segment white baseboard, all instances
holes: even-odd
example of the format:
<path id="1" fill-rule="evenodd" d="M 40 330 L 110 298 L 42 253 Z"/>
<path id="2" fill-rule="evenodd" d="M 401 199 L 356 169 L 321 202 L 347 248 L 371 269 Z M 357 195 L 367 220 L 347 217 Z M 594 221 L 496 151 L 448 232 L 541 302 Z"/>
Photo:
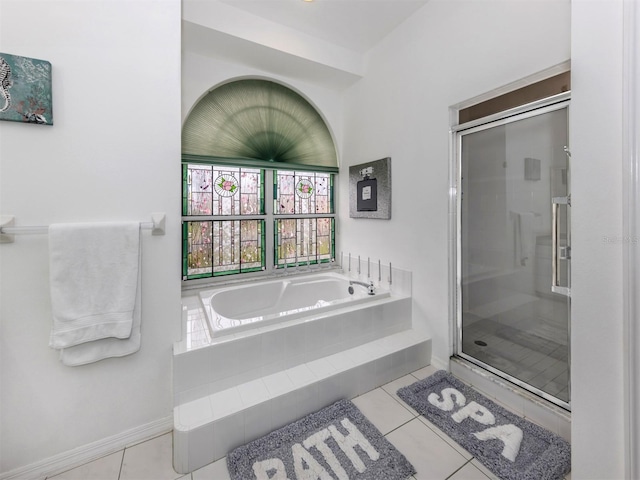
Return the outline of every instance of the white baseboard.
<path id="1" fill-rule="evenodd" d="M 449 360 L 444 361 L 436 357 L 432 356 L 431 361 L 431 365 L 438 370 L 444 370 L 448 371 L 450 370 L 449 365 Z"/>
<path id="2" fill-rule="evenodd" d="M 141 442 L 171 431 L 173 427 L 173 416 L 169 416 L 104 439 L 83 446 L 11 471 L 0 473 L 0 480 L 41 480 L 84 464 Z"/>

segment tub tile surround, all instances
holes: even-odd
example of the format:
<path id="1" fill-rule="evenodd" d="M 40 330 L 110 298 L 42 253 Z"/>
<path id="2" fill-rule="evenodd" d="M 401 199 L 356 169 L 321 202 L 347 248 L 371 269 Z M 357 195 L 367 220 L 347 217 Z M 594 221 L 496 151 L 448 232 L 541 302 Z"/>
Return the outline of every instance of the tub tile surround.
<path id="1" fill-rule="evenodd" d="M 431 340 L 427 335 L 412 328 L 411 311 L 411 274 L 394 268 L 391 296 L 372 299 L 368 302 L 253 329 L 215 337 L 208 330 L 206 314 L 198 292 L 187 292 L 183 297 L 183 339 L 174 346 L 174 468 L 180 473 L 188 473 L 223 457 L 234 448 L 343 398 L 353 398 L 428 365 L 431 357 Z M 377 279 L 377 271 L 373 271 L 372 278 Z M 388 279 L 383 270 L 383 283 Z M 352 278 L 358 278 L 354 270 Z"/>
<path id="2" fill-rule="evenodd" d="M 407 297 L 381 299 L 376 306 L 361 305 L 330 315 L 326 314 L 310 317 L 306 320 L 295 320 L 275 326 L 260 328 L 254 331 L 220 337 L 212 340 L 208 346 L 195 348 L 179 353 L 174 350 L 173 367 L 175 405 L 229 388 L 239 382 L 243 383 L 323 358 L 329 359 L 336 354 L 367 343 L 411 328 L 411 299 Z M 314 336 L 318 323 L 323 324 L 327 335 Z M 350 355 L 367 355 L 362 351 L 353 351 Z"/>
<path id="3" fill-rule="evenodd" d="M 341 367 L 314 369 L 318 365 L 304 364 L 270 375 L 267 382 L 261 378 L 232 387 L 195 400 L 177 405 L 174 409 L 174 439 L 175 469 L 184 474 L 225 456 L 232 449 L 317 410 L 341 398 L 351 398 L 416 370 L 428 364 L 430 357 L 430 340 L 411 329 L 393 335 L 393 341 L 382 339 L 336 354 L 332 362 L 327 359 L 325 363 Z M 201 445 L 202 440 L 194 440 L 192 432 L 196 431 L 199 438 L 214 438 L 213 447 L 204 449 L 202 456 L 189 447 L 196 442 Z"/>

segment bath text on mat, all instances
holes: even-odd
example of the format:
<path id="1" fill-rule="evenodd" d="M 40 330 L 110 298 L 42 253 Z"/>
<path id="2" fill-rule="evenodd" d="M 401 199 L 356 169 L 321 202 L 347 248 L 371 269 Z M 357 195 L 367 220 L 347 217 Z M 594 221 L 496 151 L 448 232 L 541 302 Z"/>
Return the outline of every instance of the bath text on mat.
<path id="1" fill-rule="evenodd" d="M 313 447 L 320 453 L 335 475 L 340 480 L 349 480 L 348 474 L 327 442 L 329 438 L 333 439 L 358 472 L 363 473 L 367 467 L 355 449 L 357 445 L 373 462 L 379 459 L 380 455 L 366 438 L 347 417 L 339 422 L 349 434 L 343 435 L 333 424 L 311 435 L 301 443 L 295 443 L 291 448 L 295 476 L 295 480 L 333 480 L 335 478 L 308 452 Z M 253 470 L 257 480 L 294 480 L 287 478 L 285 463 L 278 457 L 254 462 Z"/>

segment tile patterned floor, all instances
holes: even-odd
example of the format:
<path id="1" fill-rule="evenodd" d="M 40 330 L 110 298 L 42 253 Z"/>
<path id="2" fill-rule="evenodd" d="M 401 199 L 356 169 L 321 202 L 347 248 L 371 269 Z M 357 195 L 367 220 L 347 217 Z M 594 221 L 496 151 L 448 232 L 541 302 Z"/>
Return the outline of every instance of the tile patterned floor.
<path id="1" fill-rule="evenodd" d="M 475 358 L 564 401 L 569 402 L 569 370 L 567 318 L 568 314 L 566 299 L 554 299 L 521 294 L 505 294 L 499 302 L 493 302 L 464 313 L 466 321 L 463 332 L 463 353 Z"/>
<path id="2" fill-rule="evenodd" d="M 427 377 L 436 371 L 433 367 L 426 367 L 355 398 L 353 402 L 385 436 L 416 467 L 417 473 L 409 480 L 484 480 L 496 478 L 474 458 L 436 427 L 398 398 L 395 393 L 401 387 Z M 187 475 L 177 474 L 172 467 L 172 433 L 163 435 L 115 453 L 69 471 L 46 478 L 55 480 L 229 480 L 225 458 Z"/>

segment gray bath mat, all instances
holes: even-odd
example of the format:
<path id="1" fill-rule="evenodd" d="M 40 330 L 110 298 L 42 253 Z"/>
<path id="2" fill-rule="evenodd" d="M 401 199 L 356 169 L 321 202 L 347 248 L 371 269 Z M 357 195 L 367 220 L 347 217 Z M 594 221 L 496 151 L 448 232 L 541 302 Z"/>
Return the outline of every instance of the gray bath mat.
<path id="1" fill-rule="evenodd" d="M 405 480 L 416 471 L 413 467 L 383 436 L 349 400 L 341 400 L 334 404 L 234 450 L 227 457 L 227 466 L 232 480 L 295 479 L 310 478 L 348 480 Z"/>
<path id="2" fill-rule="evenodd" d="M 543 480 L 562 479 L 570 470 L 570 445 L 559 436 L 508 411 L 461 382 L 445 371 L 438 371 L 430 377 L 398 390 L 398 396 L 452 438 L 501 479 L 516 480 Z"/>

